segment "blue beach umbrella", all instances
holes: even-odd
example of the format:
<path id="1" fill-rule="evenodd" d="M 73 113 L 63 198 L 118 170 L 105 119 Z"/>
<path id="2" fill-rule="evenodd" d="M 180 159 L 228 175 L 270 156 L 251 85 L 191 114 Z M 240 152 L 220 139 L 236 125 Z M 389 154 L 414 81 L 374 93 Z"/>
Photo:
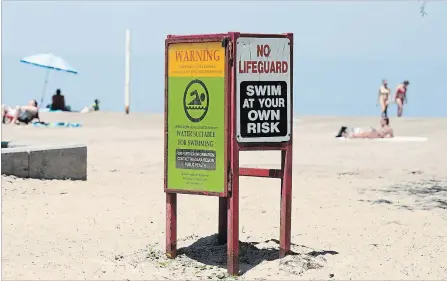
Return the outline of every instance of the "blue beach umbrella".
<path id="1" fill-rule="evenodd" d="M 44 68 L 46 69 L 46 76 L 42 94 L 41 101 L 41 106 L 42 106 L 48 81 L 49 71 L 52 70 L 65 72 L 74 74 L 78 74 L 78 72 L 65 61 L 61 58 L 51 53 L 46 53 L 44 54 L 39 54 L 31 56 L 26 57 L 20 60 L 20 62 Z"/>

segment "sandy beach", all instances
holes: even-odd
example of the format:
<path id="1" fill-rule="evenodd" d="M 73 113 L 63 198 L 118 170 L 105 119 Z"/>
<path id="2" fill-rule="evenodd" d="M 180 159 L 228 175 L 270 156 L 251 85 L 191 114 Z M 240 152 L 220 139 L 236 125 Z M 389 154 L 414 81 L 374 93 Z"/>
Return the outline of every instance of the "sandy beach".
<path id="1" fill-rule="evenodd" d="M 405 279 L 447 280 L 447 119 L 425 118 L 390 118 L 396 136 L 427 137 L 427 141 L 384 142 L 372 140 L 338 140 L 333 137 L 341 125 L 356 126 L 378 126 L 379 118 L 298 117 L 294 125 L 292 240 L 294 254 L 278 260 L 280 190 L 279 181 L 274 179 L 241 178 L 240 203 L 241 276 L 236 278 L 227 276 L 225 247 L 216 243 L 218 199 L 214 197 L 178 195 L 178 259 L 170 260 L 165 257 L 165 196 L 163 189 L 163 115 L 130 113 L 83 113 L 41 113 L 43 121 L 64 121 L 82 123 L 82 128 L 41 128 L 30 126 L 2 126 L 2 140 L 18 144 L 88 144 L 88 180 L 84 182 L 24 179 L 2 175 L 2 279 L 87 280 L 123 280 L 210 279 L 281 280 L 303 279 L 366 280 Z M 250 152 L 241 154 L 241 167 L 279 167 L 280 152 Z"/>

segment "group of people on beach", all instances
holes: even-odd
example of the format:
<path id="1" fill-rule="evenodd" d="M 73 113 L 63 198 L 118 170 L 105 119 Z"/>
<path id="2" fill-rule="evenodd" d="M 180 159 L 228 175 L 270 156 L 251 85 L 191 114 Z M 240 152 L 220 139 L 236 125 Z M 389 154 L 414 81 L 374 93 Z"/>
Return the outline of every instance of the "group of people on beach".
<path id="1" fill-rule="evenodd" d="M 17 106 L 14 108 L 2 105 L 2 123 L 7 124 L 12 124 L 23 123 L 27 124 L 31 122 L 35 119 L 40 120 L 38 112 L 38 105 L 37 101 L 33 99 L 29 101 L 27 105 Z"/>
<path id="2" fill-rule="evenodd" d="M 403 113 L 403 106 L 408 102 L 407 95 L 407 88 L 409 84 L 410 84 L 408 80 L 404 80 L 402 83 L 397 86 L 393 99 L 390 99 L 391 92 L 388 86 L 388 83 L 386 79 L 383 79 L 380 88 L 379 87 L 378 103 L 381 107 L 381 113 L 380 128 L 376 129 L 372 127 L 368 130 L 363 130 L 359 128 L 350 128 L 342 126 L 336 136 L 338 138 L 360 138 L 364 139 L 366 138 L 370 139 L 381 138 L 393 138 L 394 134 L 393 130 L 390 125 L 390 121 L 387 114 L 388 106 L 392 102 L 396 103 L 398 108 L 398 112 L 397 116 L 401 117 Z"/>
<path id="3" fill-rule="evenodd" d="M 2 124 L 28 124 L 37 119 L 38 122 L 41 122 L 39 116 L 39 109 L 38 104 L 36 100 L 32 99 L 28 103 L 27 105 L 13 107 L 2 105 Z M 47 108 L 53 111 L 71 111 L 71 108 L 65 104 L 65 98 L 62 94 L 60 89 L 57 89 L 55 94 L 52 97 L 52 103 L 46 106 Z M 95 99 L 93 104 L 89 108 L 88 106 L 88 111 L 99 111 L 99 100 Z"/>
<path id="4" fill-rule="evenodd" d="M 388 86 L 388 81 L 384 78 L 381 85 L 379 89 L 378 99 L 378 103 L 381 107 L 381 117 L 388 117 L 387 115 L 388 105 L 394 102 L 397 106 L 398 112 L 396 116 L 401 117 L 403 113 L 403 106 L 408 102 L 407 93 L 407 89 L 409 84 L 410 84 L 408 80 L 403 81 L 402 83 L 397 86 L 393 99 L 390 99 L 391 90 Z"/>

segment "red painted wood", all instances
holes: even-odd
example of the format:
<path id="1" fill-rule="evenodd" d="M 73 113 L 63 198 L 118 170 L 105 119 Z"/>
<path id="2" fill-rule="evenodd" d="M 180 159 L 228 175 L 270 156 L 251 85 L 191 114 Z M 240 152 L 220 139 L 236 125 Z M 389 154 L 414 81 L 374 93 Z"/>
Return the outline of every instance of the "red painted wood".
<path id="1" fill-rule="evenodd" d="M 254 168 L 239 168 L 239 175 L 242 176 L 262 177 L 273 178 L 282 178 L 283 173 L 282 170 L 276 169 L 272 169 Z"/>
<path id="2" fill-rule="evenodd" d="M 238 144 L 236 138 L 236 85 L 235 80 L 236 68 L 234 62 L 230 74 L 231 79 L 230 98 L 231 105 L 230 124 L 230 135 L 231 137 L 230 152 L 231 157 L 230 162 L 231 184 L 231 195 L 228 201 L 228 226 L 227 257 L 227 270 L 230 275 L 239 275 L 239 153 Z M 237 34 L 232 34 L 232 41 L 236 43 Z M 233 48 L 233 58 L 235 58 L 236 48 Z"/>
<path id="3" fill-rule="evenodd" d="M 286 142 L 282 143 L 278 143 L 274 144 L 270 143 L 239 143 L 239 150 L 242 151 L 259 151 L 278 150 L 285 150 L 289 146 L 289 142 Z"/>
<path id="4" fill-rule="evenodd" d="M 284 168 L 284 175 L 281 181 L 281 195 L 280 218 L 280 257 L 284 257 L 290 252 L 291 238 L 291 215 L 292 193 L 292 164 L 291 166 L 292 158 L 292 148 L 282 152 L 282 161 Z"/>
<path id="5" fill-rule="evenodd" d="M 281 160 L 283 173 L 283 177 L 281 181 L 281 196 L 280 219 L 280 257 L 284 257 L 290 252 L 291 242 L 291 220 L 292 198 L 292 189 L 293 145 L 293 116 L 291 117 L 291 137 L 286 150 L 281 152 Z M 293 78 L 293 34 L 289 32 L 288 37 L 290 41 L 291 50 L 290 63 L 291 61 L 290 74 Z M 290 91 L 293 92 L 293 79 L 290 79 Z M 291 111 L 293 115 L 293 95 L 292 93 L 291 98 Z"/>
<path id="6" fill-rule="evenodd" d="M 239 178 L 238 169 L 237 165 L 239 161 L 237 156 L 238 152 L 235 146 L 235 154 L 233 159 L 232 172 L 233 170 L 232 194 L 228 201 L 229 208 L 228 209 L 228 223 L 227 256 L 227 263 L 228 273 L 232 275 L 239 275 Z"/>
<path id="7" fill-rule="evenodd" d="M 177 255 L 177 198 L 177 194 L 171 193 L 166 193 L 166 254 L 168 258 L 175 258 Z"/>
<path id="8" fill-rule="evenodd" d="M 177 254 L 177 194 L 172 194 L 166 193 L 166 255 L 170 258 L 175 258 Z M 168 66 L 168 52 L 167 43 L 165 43 L 166 48 L 165 49 L 165 94 L 164 131 L 165 131 L 164 138 L 164 190 L 168 189 L 167 188 L 167 146 L 168 142 L 167 137 L 167 117 L 168 111 L 167 94 Z"/>
<path id="9" fill-rule="evenodd" d="M 219 198 L 219 202 L 218 227 L 218 239 L 220 244 L 225 244 L 227 241 L 228 218 L 227 216 L 228 206 L 228 198 Z"/>
<path id="10" fill-rule="evenodd" d="M 216 38 L 221 38 L 228 37 L 228 33 L 218 33 L 214 34 L 203 34 L 183 35 L 167 35 L 167 37 L 170 41 L 175 42 L 189 42 L 192 40 L 200 40 L 200 42 L 203 42 L 207 40 L 213 40 Z"/>

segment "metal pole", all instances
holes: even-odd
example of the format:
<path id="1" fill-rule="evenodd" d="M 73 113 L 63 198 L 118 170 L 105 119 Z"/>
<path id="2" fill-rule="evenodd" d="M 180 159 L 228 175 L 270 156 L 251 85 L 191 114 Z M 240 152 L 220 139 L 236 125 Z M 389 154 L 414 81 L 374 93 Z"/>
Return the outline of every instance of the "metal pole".
<path id="1" fill-rule="evenodd" d="M 46 93 L 46 89 L 48 81 L 49 73 L 49 69 L 47 69 L 46 72 L 45 80 L 44 84 L 41 98 L 40 102 L 40 106 L 37 107 L 41 108 L 42 107 L 44 98 Z"/>
<path id="2" fill-rule="evenodd" d="M 125 39 L 125 113 L 129 115 L 130 105 L 130 91 L 129 87 L 130 81 L 130 30 L 128 29 L 126 30 Z"/>

